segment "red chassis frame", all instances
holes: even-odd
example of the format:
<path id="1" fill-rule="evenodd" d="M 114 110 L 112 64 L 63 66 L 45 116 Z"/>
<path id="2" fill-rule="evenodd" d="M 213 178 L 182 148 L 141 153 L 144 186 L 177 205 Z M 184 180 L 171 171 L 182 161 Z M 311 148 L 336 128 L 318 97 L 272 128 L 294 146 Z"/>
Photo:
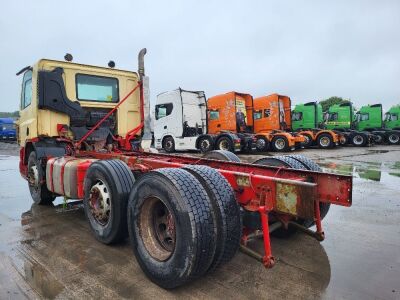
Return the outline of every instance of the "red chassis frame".
<path id="1" fill-rule="evenodd" d="M 144 106 L 142 82 L 139 82 L 120 102 L 79 141 L 74 144 L 71 140 L 63 138 L 61 132 L 62 126 L 58 126 L 61 135 L 55 140 L 69 143 L 74 157 L 102 159 L 119 159 L 125 162 L 133 172 L 144 173 L 158 168 L 173 167 L 181 167 L 188 164 L 207 165 L 216 169 L 227 179 L 234 191 L 238 202 L 244 210 L 259 213 L 262 232 L 244 227 L 243 232 L 241 250 L 261 261 L 267 267 L 272 267 L 274 263 L 270 242 L 270 232 L 278 228 L 277 224 L 286 228 L 290 225 L 296 227 L 320 240 L 324 240 L 324 234 L 322 229 L 319 202 L 323 202 L 345 206 L 351 206 L 352 200 L 352 176 L 339 175 L 302 170 L 291 169 L 223 161 L 193 157 L 162 154 L 155 154 L 132 150 L 130 142 L 143 127 L 144 121 Z M 140 93 L 141 113 L 141 123 L 135 128 L 126 134 L 125 138 L 115 137 L 118 146 L 112 153 L 79 150 L 81 143 L 97 128 L 138 88 Z M 33 145 L 41 139 L 36 138 L 25 142 L 25 146 L 20 149 L 20 170 L 22 177 L 27 178 L 27 170 L 26 159 L 27 145 Z M 247 241 L 254 236 L 262 236 L 264 241 L 264 255 L 261 255 L 246 247 Z M 295 222 L 297 218 L 313 219 L 316 225 L 317 231 L 313 232 Z M 78 174 L 78 182 L 83 183 L 89 163 Z M 83 184 L 78 184 L 78 196 L 84 197 Z M 279 221 L 270 226 L 270 221 Z M 44 157 L 48 159 L 52 157 Z"/>
<path id="2" fill-rule="evenodd" d="M 247 228 L 243 228 L 242 242 L 241 249 L 248 254 L 261 261 L 267 267 L 272 267 L 274 263 L 270 242 L 270 232 L 283 225 L 286 229 L 289 225 L 294 226 L 321 241 L 325 238 L 321 222 L 319 201 L 349 207 L 352 203 L 352 176 L 316 172 L 305 170 L 299 170 L 242 163 L 231 162 L 177 155 L 163 154 L 155 154 L 143 152 L 108 153 L 82 152 L 76 153 L 76 157 L 102 159 L 119 159 L 125 162 L 133 172 L 144 173 L 157 168 L 173 167 L 178 168 L 188 164 L 207 165 L 216 169 L 227 179 L 234 191 L 238 202 L 244 210 L 260 213 L 260 217 L 262 232 Z M 265 255 L 261 255 L 246 247 L 247 241 L 254 236 L 263 236 Z M 316 231 L 314 232 L 293 221 L 298 218 L 313 219 L 316 225 Z M 295 203 L 291 206 L 286 204 L 291 198 Z M 270 221 L 277 221 L 278 227 L 274 224 L 270 227 Z"/>

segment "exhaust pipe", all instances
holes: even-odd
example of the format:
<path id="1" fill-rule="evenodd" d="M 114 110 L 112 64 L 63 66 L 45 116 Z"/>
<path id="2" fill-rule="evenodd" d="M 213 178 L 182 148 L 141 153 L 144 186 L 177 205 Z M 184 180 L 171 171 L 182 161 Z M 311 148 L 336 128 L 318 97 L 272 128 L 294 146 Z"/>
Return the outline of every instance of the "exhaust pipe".
<path id="1" fill-rule="evenodd" d="M 144 57 L 147 52 L 147 48 L 143 48 L 138 55 L 138 72 L 140 79 L 142 83 L 143 93 L 143 100 L 144 122 L 143 135 L 141 141 L 141 147 L 145 152 L 149 152 L 153 149 L 150 149 L 152 140 L 151 125 L 150 102 L 149 80 L 149 76 L 145 76 Z"/>
<path id="2" fill-rule="evenodd" d="M 144 49 L 141 49 L 138 55 L 138 73 L 140 77 L 140 81 L 145 76 L 144 59 L 145 54 L 147 53 L 147 49 L 146 48 L 142 48 Z"/>

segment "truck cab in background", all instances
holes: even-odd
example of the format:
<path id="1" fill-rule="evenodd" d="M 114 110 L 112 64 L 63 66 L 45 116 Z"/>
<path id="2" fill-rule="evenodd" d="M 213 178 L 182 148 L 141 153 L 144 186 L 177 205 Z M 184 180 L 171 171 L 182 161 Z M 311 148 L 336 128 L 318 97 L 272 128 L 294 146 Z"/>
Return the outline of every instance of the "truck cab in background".
<path id="1" fill-rule="evenodd" d="M 384 128 L 396 130 L 400 130 L 400 105 L 395 105 L 397 106 L 392 106 L 389 110 L 385 115 L 384 124 Z"/>
<path id="2" fill-rule="evenodd" d="M 16 139 L 16 126 L 14 122 L 14 119 L 10 118 L 0 118 L 0 141 L 15 141 Z"/>
<path id="3" fill-rule="evenodd" d="M 264 151 L 268 150 L 269 146 L 276 152 L 288 151 L 303 147 L 307 139 L 302 134 L 291 132 L 291 101 L 289 97 L 277 94 L 271 94 L 271 95 L 259 97 L 254 99 L 254 134 L 256 134 L 256 145 L 258 151 Z"/>
<path id="4" fill-rule="evenodd" d="M 167 152 L 173 152 L 176 150 L 192 150 L 201 149 L 205 152 L 213 149 L 213 138 L 207 134 L 206 98 L 203 91 L 187 91 L 180 88 L 172 91 L 162 93 L 157 96 L 157 101 L 155 107 L 154 131 L 155 149 L 163 149 Z"/>
<path id="5" fill-rule="evenodd" d="M 292 130 L 296 131 L 303 135 L 307 137 L 308 142 L 308 146 L 316 145 L 320 148 L 324 149 L 333 147 L 340 144 L 340 135 L 336 133 L 331 130 L 324 129 L 325 125 L 324 124 L 322 107 L 319 103 L 315 102 L 309 102 L 304 104 L 297 104 L 292 112 Z"/>
<path id="6" fill-rule="evenodd" d="M 333 105 L 329 107 L 328 112 L 326 116 L 326 120 L 325 124 L 327 129 L 332 130 L 341 134 L 345 139 L 345 144 L 351 144 L 355 146 L 366 146 L 370 145 L 374 143 L 376 138 L 373 134 L 367 131 L 361 131 L 355 130 L 355 111 L 352 103 L 344 103 L 340 104 Z"/>
<path id="7" fill-rule="evenodd" d="M 400 131 L 390 129 L 384 127 L 383 119 L 383 115 L 382 104 L 374 104 L 370 105 L 363 106 L 358 110 L 355 116 L 355 129 L 359 131 L 369 131 L 375 135 L 375 143 L 380 144 L 387 143 L 391 145 L 400 144 Z"/>

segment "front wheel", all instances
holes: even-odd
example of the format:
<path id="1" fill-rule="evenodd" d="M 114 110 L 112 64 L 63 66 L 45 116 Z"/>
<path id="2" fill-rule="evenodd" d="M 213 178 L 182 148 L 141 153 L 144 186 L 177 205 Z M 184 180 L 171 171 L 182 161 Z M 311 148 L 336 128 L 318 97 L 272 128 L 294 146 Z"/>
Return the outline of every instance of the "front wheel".
<path id="1" fill-rule="evenodd" d="M 200 137 L 198 143 L 198 147 L 201 152 L 204 153 L 211 151 L 213 148 L 213 142 L 212 138 L 208 136 L 203 136 L 205 137 Z"/>
<path id="2" fill-rule="evenodd" d="M 45 171 L 40 168 L 42 168 L 39 161 L 37 159 L 36 151 L 32 151 L 29 156 L 28 161 L 28 172 L 27 176 L 30 193 L 34 203 L 42 205 L 46 205 L 50 204 L 55 200 L 55 196 L 47 189 L 46 185 L 42 183 L 42 174 Z"/>
<path id="3" fill-rule="evenodd" d="M 352 141 L 353 145 L 361 147 L 366 145 L 367 143 L 367 139 L 365 135 L 360 133 L 358 133 L 353 136 Z"/>
<path id="4" fill-rule="evenodd" d="M 175 143 L 173 138 L 169 136 L 170 137 L 166 137 L 163 142 L 163 148 L 166 152 L 171 153 L 175 152 Z"/>

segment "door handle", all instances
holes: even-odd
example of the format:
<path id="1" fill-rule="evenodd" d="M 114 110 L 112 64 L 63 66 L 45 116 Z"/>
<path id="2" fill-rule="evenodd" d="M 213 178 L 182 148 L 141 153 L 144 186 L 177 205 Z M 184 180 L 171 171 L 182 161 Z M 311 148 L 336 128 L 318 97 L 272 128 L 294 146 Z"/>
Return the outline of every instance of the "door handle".
<path id="1" fill-rule="evenodd" d="M 166 126 L 165 124 L 164 129 L 167 129 L 167 125 Z"/>
<path id="2" fill-rule="evenodd" d="M 26 130 L 26 135 L 29 136 L 29 127 L 27 127 Z"/>

